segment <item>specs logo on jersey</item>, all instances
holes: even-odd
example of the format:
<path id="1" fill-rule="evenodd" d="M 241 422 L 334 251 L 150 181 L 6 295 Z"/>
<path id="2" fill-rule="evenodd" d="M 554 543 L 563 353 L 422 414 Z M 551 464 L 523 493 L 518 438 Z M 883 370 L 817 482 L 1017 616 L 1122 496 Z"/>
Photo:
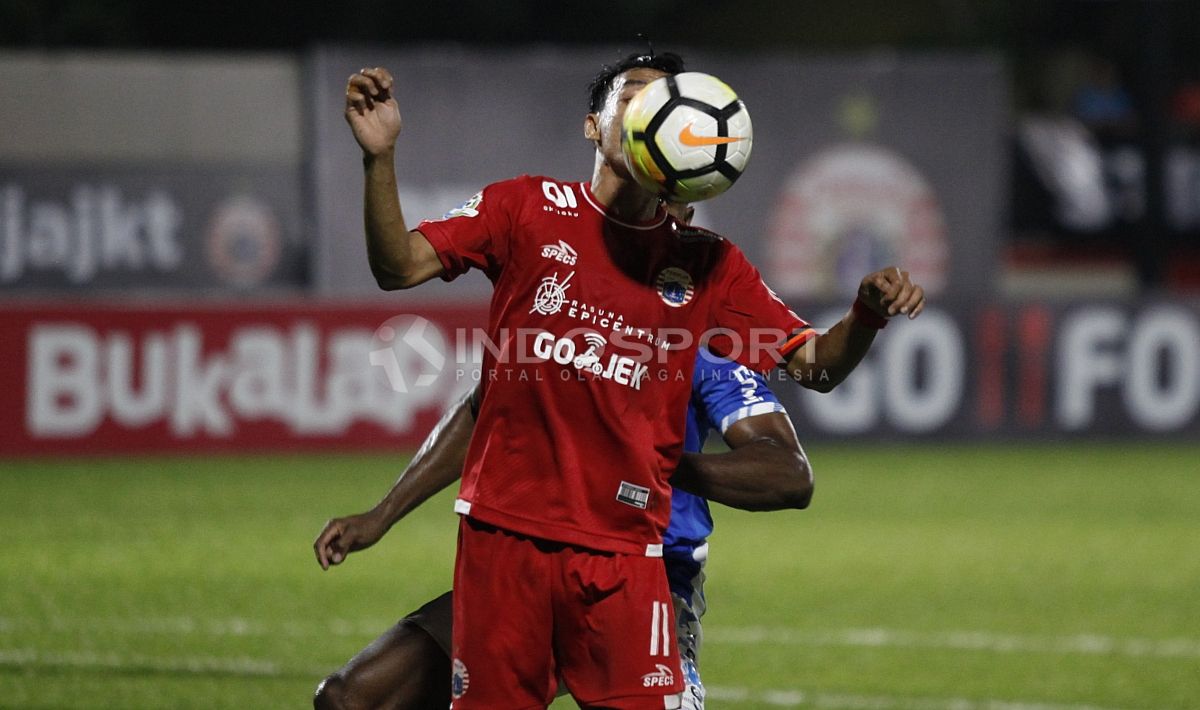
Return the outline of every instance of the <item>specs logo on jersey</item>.
<path id="1" fill-rule="evenodd" d="M 456 217 L 464 217 L 473 218 L 479 215 L 478 207 L 482 203 L 483 195 L 481 190 L 461 205 L 445 213 L 442 218 L 444 220 Z"/>
<path id="2" fill-rule="evenodd" d="M 469 687 L 469 674 L 465 665 L 461 660 L 454 658 L 452 665 L 452 696 L 456 699 L 461 698 L 467 691 Z"/>
<path id="3" fill-rule="evenodd" d="M 550 181 L 543 181 L 542 186 L 544 196 L 552 205 L 543 205 L 544 211 L 563 216 L 579 217 L 579 213 L 575 210 L 579 205 L 573 188 L 569 185 L 563 185 Z"/>
<path id="4" fill-rule="evenodd" d="M 654 687 L 670 687 L 674 685 L 674 677 L 671 668 L 662 664 L 656 664 L 656 671 L 642 676 L 643 687 L 649 688 Z"/>
<path id="5" fill-rule="evenodd" d="M 574 248 L 560 239 L 558 244 L 553 244 L 543 245 L 541 249 L 541 257 L 548 258 L 560 262 L 567 265 L 574 265 L 577 263 L 578 255 Z"/>
<path id="6" fill-rule="evenodd" d="M 543 278 L 535 293 L 534 302 L 529 313 L 537 313 L 541 315 L 550 315 L 558 313 L 564 305 L 566 291 L 570 286 L 569 282 L 576 272 L 572 271 L 560 284 L 557 278 L 557 272 L 550 276 Z"/>
<path id="7" fill-rule="evenodd" d="M 672 307 L 681 307 L 691 301 L 695 291 L 692 279 L 689 273 L 679 267 L 668 267 L 659 273 L 656 282 L 657 291 L 664 303 Z"/>

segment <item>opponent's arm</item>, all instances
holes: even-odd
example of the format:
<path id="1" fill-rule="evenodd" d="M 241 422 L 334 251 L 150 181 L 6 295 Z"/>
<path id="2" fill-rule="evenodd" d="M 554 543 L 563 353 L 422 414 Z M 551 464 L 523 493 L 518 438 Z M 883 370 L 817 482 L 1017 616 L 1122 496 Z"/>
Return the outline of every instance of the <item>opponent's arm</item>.
<path id="1" fill-rule="evenodd" d="M 813 474 L 807 457 L 799 443 L 791 422 L 785 413 L 774 412 L 743 418 L 730 426 L 723 435 L 731 451 L 718 454 L 684 453 L 671 480 L 672 485 L 691 493 L 735 508 L 752 511 L 763 511 L 808 507 L 813 493 Z"/>
<path id="2" fill-rule="evenodd" d="M 441 274 L 443 267 L 433 247 L 421 233 L 406 226 L 398 196 L 394 162 L 395 158 L 395 142 L 401 130 L 402 123 L 397 103 L 391 92 L 394 80 L 385 68 L 364 69 L 351 76 L 346 87 L 345 116 L 357 141 L 362 149 L 365 176 L 364 215 L 368 257 L 371 270 L 380 288 L 387 290 L 410 288 Z"/>
<path id="3" fill-rule="evenodd" d="M 313 544 L 317 559 L 323 569 L 341 563 L 348 553 L 367 548 L 376 543 L 393 525 L 426 500 L 447 487 L 461 476 L 474 423 L 471 401 L 474 393 L 469 393 L 446 413 L 430 433 L 415 456 L 383 499 L 374 508 L 364 513 L 329 520 Z"/>
<path id="4" fill-rule="evenodd" d="M 846 378 L 865 356 L 878 332 L 892 316 L 899 314 L 906 315 L 911 319 L 917 317 L 925 307 L 924 290 L 910 280 L 909 273 L 896 267 L 889 267 L 865 277 L 861 283 L 857 302 L 844 317 L 824 334 L 814 337 L 794 352 L 787 362 L 787 370 L 802 386 L 821 392 L 829 392 Z"/>

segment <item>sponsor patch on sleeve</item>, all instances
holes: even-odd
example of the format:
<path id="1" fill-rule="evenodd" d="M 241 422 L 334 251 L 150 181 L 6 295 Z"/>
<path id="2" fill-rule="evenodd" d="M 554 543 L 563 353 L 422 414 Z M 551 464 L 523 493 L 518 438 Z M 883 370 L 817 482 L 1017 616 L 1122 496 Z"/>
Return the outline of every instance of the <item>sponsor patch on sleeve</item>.
<path id="1" fill-rule="evenodd" d="M 479 215 L 478 207 L 482 203 L 483 195 L 482 191 L 474 195 L 465 202 L 459 206 L 450 210 L 442 216 L 442 220 L 450 219 L 456 217 L 466 217 L 473 218 Z"/>

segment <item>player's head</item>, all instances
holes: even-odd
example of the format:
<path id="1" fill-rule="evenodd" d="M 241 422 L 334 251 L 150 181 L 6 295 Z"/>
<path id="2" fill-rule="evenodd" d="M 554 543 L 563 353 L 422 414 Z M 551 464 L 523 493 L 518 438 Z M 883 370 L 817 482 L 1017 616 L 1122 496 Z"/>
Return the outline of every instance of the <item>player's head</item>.
<path id="1" fill-rule="evenodd" d="M 674 75 L 684 71 L 684 61 L 679 55 L 672 53 L 656 53 L 651 50 L 646 53 L 630 54 L 614 64 L 604 66 L 589 84 L 589 112 L 585 120 L 584 136 L 593 142 L 605 161 L 622 175 L 628 175 L 621 156 L 620 143 L 621 124 L 626 104 L 644 85 L 664 75 Z"/>
<path id="2" fill-rule="evenodd" d="M 599 113 L 603 108 L 619 76 L 632 69 L 644 68 L 656 70 L 662 74 L 675 75 L 684 71 L 684 60 L 676 53 L 656 53 L 652 50 L 645 53 L 636 53 L 630 54 L 614 64 L 604 65 L 588 86 L 589 100 L 589 113 Z"/>

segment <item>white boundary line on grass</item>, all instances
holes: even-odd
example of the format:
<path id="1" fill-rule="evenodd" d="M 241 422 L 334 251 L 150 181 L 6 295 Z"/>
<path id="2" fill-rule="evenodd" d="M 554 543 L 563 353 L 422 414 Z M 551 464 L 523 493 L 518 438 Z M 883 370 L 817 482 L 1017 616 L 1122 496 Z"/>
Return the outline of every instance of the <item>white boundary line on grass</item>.
<path id="1" fill-rule="evenodd" d="M 840 694 L 784 689 L 758 691 L 739 687 L 707 686 L 707 699 L 724 703 L 750 703 L 780 707 L 812 707 L 830 710 L 1118 710 L 1091 705 L 1049 703 L 1034 701 L 1017 701 L 993 699 L 974 700 L 965 698 L 905 698 L 893 696 Z"/>
<path id="2" fill-rule="evenodd" d="M 29 648 L 0 648 L 0 666 L 14 666 L 24 668 L 43 666 L 62 667 L 85 669 L 144 669 L 155 672 L 169 672 L 193 674 L 219 673 L 232 675 L 270 677 L 281 675 L 283 670 L 274 661 L 237 657 L 228 658 L 203 656 L 195 657 L 167 658 L 159 656 L 143 656 L 85 651 L 46 651 Z"/>
<path id="3" fill-rule="evenodd" d="M 328 670 L 285 669 L 273 661 L 254 658 L 197 656 L 173 658 L 76 651 L 48 651 L 26 648 L 0 648 L 0 666 L 14 666 L 25 669 L 41 666 L 96 670 L 110 669 L 119 670 L 142 669 L 148 671 L 199 675 L 217 673 L 245 677 L 278 677 L 287 674 L 305 674 L 319 680 Z M 795 689 L 758 690 L 742 687 L 712 686 L 706 690 L 710 700 L 733 704 L 748 703 L 778 707 L 811 707 L 829 710 L 1118 710 L 1088 705 L 990 699 L 975 700 L 964 698 L 909 698 L 881 695 L 854 695 L 804 691 Z"/>
<path id="4" fill-rule="evenodd" d="M 1074 654 L 1169 658 L 1200 658 L 1200 640 L 1183 638 L 1165 639 L 1122 638 L 1093 634 L 1050 636 L 1003 634 L 979 631 L 920 632 L 880 628 L 848 629 L 824 632 L 809 632 L 796 629 L 759 627 L 717 627 L 705 627 L 705 643 L 716 645 L 751 645 L 838 646 L 884 648 L 920 648 L 940 650 L 984 651 L 1002 653 L 1042 653 L 1062 655 Z"/>
<path id="5" fill-rule="evenodd" d="M 1162 639 L 1124 638 L 1094 634 L 1051 636 L 1024 635 L 965 630 L 960 631 L 926 632 L 881 628 L 848 629 L 817 631 L 759 626 L 725 627 L 705 626 L 705 643 L 716 646 L 743 645 L 818 647 L 826 646 L 947 650 L 1004 653 L 1041 653 L 1055 655 L 1112 655 L 1137 658 L 1200 658 L 1200 640 L 1185 638 Z M 24 618 L 0 617 L 0 634 L 27 631 L 71 632 L 86 631 L 178 635 L 309 638 L 320 637 L 375 637 L 390 627 L 397 620 L 353 621 L 342 619 L 307 622 L 289 621 L 273 623 L 243 618 L 203 619 L 180 616 L 176 617 L 119 618 L 59 618 L 42 621 Z"/>

